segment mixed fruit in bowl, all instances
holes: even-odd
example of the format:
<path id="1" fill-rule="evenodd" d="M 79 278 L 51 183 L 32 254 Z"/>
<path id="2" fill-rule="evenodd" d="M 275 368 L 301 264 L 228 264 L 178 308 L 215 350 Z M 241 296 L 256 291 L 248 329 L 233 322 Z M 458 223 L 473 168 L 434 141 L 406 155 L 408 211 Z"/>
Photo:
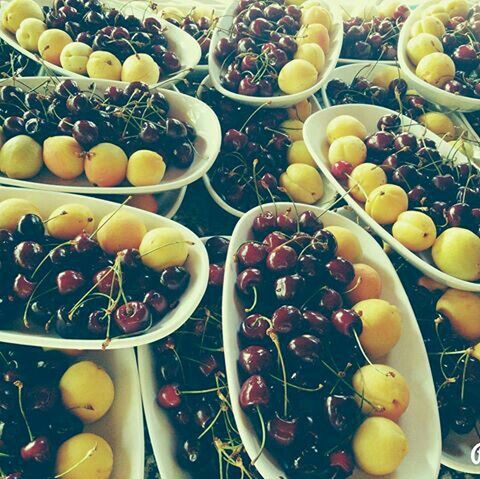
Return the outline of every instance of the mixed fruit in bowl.
<path id="1" fill-rule="evenodd" d="M 189 259 L 196 243 L 187 234 L 188 230 L 168 220 L 157 221 L 147 232 L 147 213 L 139 214 L 138 210 L 112 204 L 103 217 L 94 210 L 95 204 L 84 203 L 80 197 L 66 196 L 64 202 L 58 201 L 58 206 L 45 213 L 45 208 L 24 198 L 17 198 L 13 194 L 0 202 L 0 251 L 2 278 L 0 297 L 0 315 L 4 323 L 4 330 L 32 332 L 35 337 L 51 333 L 66 339 L 86 339 L 85 345 L 95 347 L 122 346 L 120 339 L 144 334 L 176 315 L 182 316 L 178 306 L 183 301 L 188 301 L 188 308 L 195 308 L 195 298 L 188 293 L 196 289 L 197 272 Z M 75 341 L 76 347 L 81 347 L 82 341 Z"/>
<path id="2" fill-rule="evenodd" d="M 207 185 L 219 199 L 218 203 L 226 205 L 227 210 L 238 216 L 259 204 L 291 199 L 303 203 L 314 204 L 329 196 L 328 185 L 324 185 L 323 179 L 305 145 L 302 132 L 303 124 L 316 106 L 315 99 L 305 100 L 288 109 L 257 109 L 235 102 L 209 87 L 208 83 L 200 89 L 201 99 L 211 106 L 219 118 L 223 135 L 222 146 L 219 156 L 206 179 Z"/>
<path id="3" fill-rule="evenodd" d="M 317 85 L 327 65 L 332 63 L 332 56 L 338 55 L 339 43 L 336 33 L 340 26 L 335 23 L 337 19 L 327 5 L 319 0 L 306 2 L 300 7 L 270 0 L 255 2 L 251 0 L 240 0 L 232 11 L 233 17 L 225 15 L 220 21 L 211 45 L 210 72 L 214 81 L 225 91 L 248 97 L 268 97 L 297 94 L 310 89 Z M 219 69 L 217 80 L 212 64 Z"/>
<path id="4" fill-rule="evenodd" d="M 360 7 L 359 15 L 347 18 L 343 23 L 344 37 L 341 54 L 341 60 L 347 62 L 351 60 L 375 60 L 393 62 L 397 60 L 397 47 L 399 34 L 403 24 L 410 14 L 410 8 L 400 2 L 387 0 L 380 3 L 379 7 L 367 5 Z"/>
<path id="5" fill-rule="evenodd" d="M 177 55 L 169 35 L 170 31 L 175 27 L 155 17 L 145 17 L 144 11 L 133 11 L 129 14 L 124 13 L 125 9 L 120 9 L 108 7 L 98 0 L 56 0 L 43 6 L 34 0 L 12 0 L 3 7 L 1 13 L 3 32 L 13 43 L 13 36 L 18 45 L 48 66 L 78 75 L 125 82 L 141 81 L 151 85 L 178 73 L 185 67 Z M 181 41 L 188 42 L 190 37 L 181 33 Z M 192 41 L 192 48 L 199 47 Z"/>
<path id="6" fill-rule="evenodd" d="M 100 365 L 88 358 L 76 358 L 58 350 L 45 351 L 40 348 L 11 345 L 0 342 L 1 374 L 0 388 L 2 417 L 2 450 L 0 461 L 2 476 L 8 479 L 30 479 L 62 477 L 69 479 L 107 479 L 111 477 L 114 464 L 112 445 L 102 436 L 89 431 L 90 426 L 105 417 L 107 422 L 114 401 L 122 401 L 115 397 L 115 385 L 109 373 Z"/>
<path id="7" fill-rule="evenodd" d="M 212 136 L 207 141 L 215 142 L 215 119 L 212 113 L 199 102 L 174 92 L 151 89 L 144 83 L 134 82 L 123 87 L 111 86 L 107 83 L 85 84 L 85 80 L 37 78 L 23 81 L 9 80 L 0 86 L 1 131 L 0 170 L 5 176 L 2 181 L 14 183 L 18 180 L 31 180 L 39 184 L 56 185 L 57 189 L 94 188 L 99 187 L 113 194 L 121 189 L 159 191 L 173 188 L 175 181 L 190 178 L 190 173 L 201 174 L 201 168 L 209 163 L 199 156 L 206 154 L 207 139 L 199 137 L 194 126 L 202 113 L 211 115 Z M 202 107 L 196 110 L 199 115 L 190 117 L 192 102 Z"/>

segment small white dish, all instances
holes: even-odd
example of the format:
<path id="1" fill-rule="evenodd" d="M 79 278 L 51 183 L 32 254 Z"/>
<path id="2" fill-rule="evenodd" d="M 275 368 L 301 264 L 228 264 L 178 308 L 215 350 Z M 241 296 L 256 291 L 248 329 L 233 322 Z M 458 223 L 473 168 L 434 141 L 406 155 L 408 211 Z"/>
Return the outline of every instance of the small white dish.
<path id="1" fill-rule="evenodd" d="M 411 31 L 413 26 L 416 21 L 422 18 L 426 9 L 439 3 L 438 0 L 430 0 L 421 3 L 410 15 L 406 21 L 400 33 L 398 44 L 398 58 L 402 71 L 407 79 L 418 92 L 419 94 L 432 103 L 448 109 L 452 111 L 457 111 L 462 112 L 480 110 L 480 99 L 457 95 L 447 92 L 428 83 L 417 76 L 415 72 L 416 67 L 410 62 L 407 53 L 407 44 L 411 37 Z M 475 2 L 469 0 L 469 4 L 475 4 Z"/>
<path id="2" fill-rule="evenodd" d="M 359 240 L 363 251 L 363 262 L 372 266 L 381 276 L 383 288 L 382 298 L 398 307 L 403 321 L 403 331 L 400 339 L 394 349 L 381 361 L 399 370 L 405 376 L 411 391 L 411 401 L 409 407 L 399 422 L 409 441 L 409 453 L 395 473 L 385 477 L 385 479 L 437 479 L 440 465 L 441 441 L 440 426 L 434 387 L 427 356 L 419 328 L 409 301 L 393 266 L 379 244 L 363 228 L 340 215 L 307 205 L 296 205 L 295 211 L 313 210 L 318 214 L 322 214 L 322 221 L 327 225 L 343 226 L 352 231 Z M 234 230 L 227 255 L 222 307 L 224 350 L 231 403 L 240 435 L 247 452 L 251 458 L 256 457 L 260 451 L 258 436 L 249 419 L 239 404 L 239 395 L 241 384 L 238 372 L 238 357 L 240 349 L 238 338 L 238 327 L 245 316 L 244 307 L 237 294 L 235 284 L 238 271 L 235 256 L 236 252 L 241 244 L 253 238 L 251 228 L 253 220 L 261 211 L 276 211 L 281 212 L 294 206 L 289 203 L 277 203 L 263 206 L 263 210 L 258 207 L 245 214 L 239 221 Z M 287 476 L 268 451 L 263 451 L 255 465 L 262 477 L 266 479 L 276 479 Z M 356 470 L 352 478 L 357 479 L 371 477 Z"/>
<path id="3" fill-rule="evenodd" d="M 234 0 L 225 11 L 223 16 L 221 16 L 212 36 L 209 54 L 209 75 L 214 86 L 219 92 L 236 101 L 256 107 L 265 104 L 269 108 L 283 108 L 291 106 L 311 96 L 321 88 L 329 74 L 334 69 L 340 54 L 343 38 L 343 22 L 341 12 L 335 2 L 329 2 L 325 0 L 319 0 L 324 7 L 328 9 L 332 17 L 332 27 L 330 31 L 330 49 L 326 57 L 326 62 L 323 70 L 320 74 L 316 83 L 311 87 L 301 92 L 293 94 L 285 94 L 281 93 L 271 97 L 259 97 L 242 95 L 228 90 L 221 85 L 220 77 L 221 75 L 221 65 L 216 58 L 215 53 L 215 47 L 220 39 L 227 37 L 231 29 L 235 11 L 238 4 L 238 0 Z"/>
<path id="4" fill-rule="evenodd" d="M 105 369 L 111 377 L 115 388 L 115 397 L 111 408 L 105 416 L 97 422 L 86 426 L 84 431 L 99 435 L 109 443 L 112 448 L 114 457 L 114 464 L 111 479 L 144 479 L 144 425 L 138 372 L 134 349 L 130 348 L 120 351 L 85 351 L 77 359 L 78 361 L 87 360 L 93 361 Z"/>
<path id="5" fill-rule="evenodd" d="M 472 430 L 472 432 L 464 436 L 450 432 L 443 442 L 443 448 L 441 460 L 441 463 L 446 466 L 457 471 L 470 474 L 480 474 L 480 465 L 473 462 L 473 460 L 478 461 L 480 455 L 479 438 L 476 432 Z"/>
<path id="6" fill-rule="evenodd" d="M 180 71 L 167 77 L 160 77 L 160 83 L 166 82 L 170 83 L 180 81 L 192 69 L 197 65 L 201 57 L 201 50 L 199 44 L 189 35 L 181 29 L 162 19 L 157 17 L 164 28 L 164 32 L 169 42 L 169 46 L 177 55 L 181 65 Z M 88 78 L 87 76 L 74 73 L 52 63 L 43 60 L 38 54 L 30 52 L 19 45 L 14 34 L 8 31 L 4 26 L 0 24 L 0 38 L 16 50 L 30 59 L 35 61 L 58 76 L 81 78 Z M 126 2 L 112 0 L 108 0 L 102 3 L 107 7 L 112 8 L 117 8 L 127 15 L 133 15 L 142 20 L 146 15 L 147 11 L 146 3 L 143 7 L 136 1 L 136 6 Z M 41 7 L 48 6 L 52 6 L 52 0 L 35 0 Z M 0 16 L 2 12 L 12 0 L 3 0 L 0 9 Z M 126 83 L 121 81 L 107 80 L 110 85 L 125 85 Z"/>
<path id="7" fill-rule="evenodd" d="M 107 350 L 128 348 L 153 342 L 168 335 L 180 327 L 191 315 L 201 300 L 206 289 L 208 281 L 208 256 L 204 246 L 198 237 L 186 227 L 169 219 L 135 208 L 123 206 L 125 210 L 133 213 L 144 222 L 147 231 L 157 227 L 173 227 L 181 231 L 185 239 L 194 243 L 189 248 L 189 255 L 185 265 L 191 275 L 189 286 L 180 299 L 178 306 L 172 310 L 160 321 L 155 324 L 146 332 L 135 336 L 112 339 Z M 89 197 L 44 191 L 10 188 L 0 188 L 0 201 L 9 198 L 21 198 L 29 200 L 38 207 L 43 217 L 47 218 L 52 211 L 66 203 L 74 202 L 87 206 L 94 212 L 96 221 L 119 208 L 118 204 L 99 199 Z M 46 333 L 43 328 L 32 325 L 30 329 L 25 328 L 20 317 L 11 322 L 11 329 L 0 329 L 0 341 L 16 344 L 55 348 L 101 350 L 105 340 L 75 339 L 67 339 L 59 337 L 55 332 Z"/>
<path id="8" fill-rule="evenodd" d="M 409 250 L 398 241 L 382 226 L 377 223 L 365 212 L 364 208 L 351 197 L 331 173 L 328 158 L 328 144 L 326 138 L 326 127 L 331 120 L 339 115 L 345 114 L 353 116 L 364 124 L 369 134 L 377 132 L 377 121 L 383 115 L 393 113 L 393 111 L 379 106 L 357 104 L 353 105 L 343 105 L 331 107 L 313 114 L 304 124 L 304 139 L 311 154 L 324 174 L 360 218 L 367 224 L 386 242 L 409 262 L 426 275 L 447 286 L 465 291 L 480 292 L 480 284 L 459 279 L 443 272 L 435 266 L 428 254 L 418 255 Z M 407 117 L 402 117 L 405 125 L 409 125 L 409 131 L 418 135 L 424 135 L 437 143 L 440 154 L 447 156 L 451 150 L 450 146 L 439 137 Z M 458 153 L 454 156 L 457 162 L 466 162 L 467 160 L 462 154 Z"/>
<path id="9" fill-rule="evenodd" d="M 219 152 L 221 143 L 221 131 L 217 116 L 207 105 L 195 98 L 174 91 L 163 89 L 158 89 L 167 99 L 170 105 L 169 116 L 191 123 L 197 132 L 197 137 L 194 143 L 195 153 L 195 159 L 188 169 L 168 168 L 162 181 L 156 185 L 142 186 L 122 185 L 111 187 L 97 187 L 90 184 L 84 174 L 73 180 L 63 180 L 54 175 L 45 166 L 36 177 L 25 180 L 13 179 L 0 175 L 0 184 L 30 188 L 42 190 L 84 194 L 105 195 L 128 195 L 156 193 L 179 189 L 195 181 L 205 174 L 213 164 Z M 11 78 L 0 81 L 0 85 L 17 85 L 24 88 L 34 88 L 38 91 L 45 92 L 51 91 L 59 81 L 55 78 L 43 77 L 26 77 L 17 79 Z M 107 80 L 92 80 L 85 78 L 73 78 L 82 91 L 94 91 L 100 96 L 111 83 Z"/>
<path id="10" fill-rule="evenodd" d="M 245 212 L 237 209 L 228 204 L 217 192 L 214 188 L 209 178 L 208 171 L 202 178 L 205 186 L 208 192 L 215 203 L 232 216 L 241 217 L 245 214 Z M 335 191 L 322 175 L 322 179 L 324 180 L 324 194 L 321 200 L 320 200 L 314 205 L 319 206 L 326 206 L 334 202 L 336 197 Z M 198 88 L 196 97 L 201 100 L 203 93 L 205 89 L 214 88 L 209 75 L 203 79 Z M 309 99 L 312 107 L 312 114 L 321 109 L 320 105 L 316 97 L 312 95 Z"/>

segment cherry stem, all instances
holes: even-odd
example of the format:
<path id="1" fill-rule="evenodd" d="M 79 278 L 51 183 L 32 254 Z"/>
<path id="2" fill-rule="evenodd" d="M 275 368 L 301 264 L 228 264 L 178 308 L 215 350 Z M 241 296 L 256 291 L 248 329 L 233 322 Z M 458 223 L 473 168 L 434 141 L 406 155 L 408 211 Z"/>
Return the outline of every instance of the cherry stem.
<path id="1" fill-rule="evenodd" d="M 367 362 L 370 365 L 376 369 L 374 365 L 369 358 L 365 352 L 361 343 L 357 332 L 354 327 L 353 329 L 352 327 L 352 331 L 355 338 L 360 351 Z M 379 369 L 378 372 L 380 372 Z"/>
<path id="2" fill-rule="evenodd" d="M 195 244 L 196 243 L 191 241 L 186 240 L 180 241 L 179 241 L 166 244 L 153 249 L 139 256 L 142 258 L 156 251 L 166 247 L 175 245 L 180 244 L 187 244 L 191 246 L 194 246 Z"/>
<path id="3" fill-rule="evenodd" d="M 93 447 L 89 450 L 86 453 L 82 459 L 63 472 L 54 476 L 54 479 L 59 479 L 65 476 L 81 465 L 81 464 L 87 460 L 96 452 L 99 443 L 95 443 Z"/>
<path id="4" fill-rule="evenodd" d="M 23 383 L 19 380 L 18 380 L 14 382 L 14 384 L 18 390 L 18 398 L 19 408 L 26 427 L 29 436 L 30 442 L 33 441 L 34 437 L 31 430 L 23 405 L 22 394 L 23 387 Z"/>
<path id="5" fill-rule="evenodd" d="M 248 308 L 244 309 L 246 313 L 250 313 L 256 306 L 257 305 L 258 295 L 257 289 L 254 285 L 252 288 L 252 289 L 254 297 L 252 305 Z"/>
<path id="6" fill-rule="evenodd" d="M 194 394 L 204 394 L 209 393 L 216 392 L 221 389 L 226 389 L 226 386 L 221 386 L 220 388 L 218 387 L 202 390 L 195 390 L 183 391 L 179 391 L 180 396 L 181 395 Z"/>
<path id="7" fill-rule="evenodd" d="M 90 239 L 97 235 L 99 230 L 105 226 L 114 216 L 119 210 L 123 207 L 132 199 L 132 195 L 129 195 L 114 211 L 105 222 L 100 225 L 91 233 L 89 237 Z"/>
<path id="8" fill-rule="evenodd" d="M 272 326 L 267 333 L 274 344 L 277 351 L 279 361 L 282 373 L 283 378 L 284 400 L 284 417 L 288 417 L 288 390 L 287 373 L 285 364 L 279 340 L 278 339 L 278 335 L 274 332 Z"/>
<path id="9" fill-rule="evenodd" d="M 259 406 L 257 404 L 256 408 L 257 414 L 258 414 L 261 427 L 261 434 L 262 432 L 261 440 L 260 449 L 256 457 L 252 460 L 251 464 L 254 465 L 259 458 L 262 454 L 265 447 L 266 441 L 266 433 L 265 422 Z"/>
<path id="10" fill-rule="evenodd" d="M 209 425 L 198 437 L 198 439 L 200 439 L 205 436 L 205 434 L 212 429 L 215 424 L 216 423 L 223 412 L 223 410 L 221 406 L 213 419 Z"/>

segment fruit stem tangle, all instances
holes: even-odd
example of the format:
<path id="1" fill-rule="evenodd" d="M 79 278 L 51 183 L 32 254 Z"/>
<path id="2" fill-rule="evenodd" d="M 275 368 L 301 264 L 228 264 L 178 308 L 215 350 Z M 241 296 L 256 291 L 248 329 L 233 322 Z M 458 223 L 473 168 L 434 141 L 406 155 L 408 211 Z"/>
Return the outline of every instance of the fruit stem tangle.
<path id="1" fill-rule="evenodd" d="M 22 393 L 23 387 L 23 383 L 19 380 L 18 380 L 14 382 L 14 384 L 18 390 L 18 398 L 19 408 L 26 427 L 29 436 L 30 442 L 34 440 L 34 436 L 33 435 L 23 406 Z"/>
<path id="2" fill-rule="evenodd" d="M 89 450 L 86 453 L 82 459 L 63 472 L 54 476 L 54 479 L 59 479 L 65 476 L 81 465 L 81 464 L 87 460 L 96 452 L 99 443 L 95 443 L 93 447 Z"/>

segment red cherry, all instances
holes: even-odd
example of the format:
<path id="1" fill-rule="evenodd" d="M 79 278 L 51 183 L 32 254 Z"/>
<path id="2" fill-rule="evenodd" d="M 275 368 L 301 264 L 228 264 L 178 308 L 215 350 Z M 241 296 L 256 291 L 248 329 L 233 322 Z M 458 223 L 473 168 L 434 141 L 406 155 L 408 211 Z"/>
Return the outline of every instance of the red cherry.
<path id="1" fill-rule="evenodd" d="M 119 329 L 125 334 L 132 334 L 146 329 L 151 322 L 151 316 L 149 311 L 144 302 L 137 301 L 131 301 L 120 306 L 115 312 L 114 318 Z"/>
<path id="2" fill-rule="evenodd" d="M 363 324 L 359 315 L 354 310 L 344 309 L 343 308 L 338 310 L 333 313 L 331 319 L 333 327 L 340 333 L 343 335 L 351 337 L 354 335 L 354 330 L 359 336 L 361 333 L 363 328 Z"/>
<path id="3" fill-rule="evenodd" d="M 269 270 L 278 274 L 283 274 L 290 271 L 294 268 L 298 258 L 296 251 L 291 247 L 287 245 L 281 245 L 268 253 L 266 260 L 266 266 Z"/>
<path id="4" fill-rule="evenodd" d="M 283 334 L 287 334 L 298 328 L 302 324 L 303 318 L 301 311 L 297 308 L 293 306 L 289 305 L 284 305 L 276 309 L 273 314 L 271 319 L 273 328 L 277 333 Z"/>
<path id="5" fill-rule="evenodd" d="M 220 288 L 223 286 L 224 276 L 225 270 L 224 266 L 216 264 L 210 264 L 209 269 L 209 278 L 208 282 L 209 286 Z"/>
<path id="6" fill-rule="evenodd" d="M 346 477 L 352 474 L 354 469 L 354 459 L 350 453 L 343 449 L 339 449 L 332 452 L 329 456 L 329 462 L 331 467 L 336 471 L 341 471 L 344 475 Z"/>
<path id="7" fill-rule="evenodd" d="M 182 401 L 181 394 L 178 388 L 178 384 L 166 384 L 160 388 L 157 394 L 157 402 L 162 408 L 169 409 L 177 408 L 181 405 Z"/>
<path id="8" fill-rule="evenodd" d="M 114 271 L 112 267 L 108 267 L 101 270 L 96 273 L 93 278 L 93 282 L 96 286 L 96 289 L 101 293 L 113 296 L 117 294 L 119 290 L 118 278 Z"/>
<path id="9" fill-rule="evenodd" d="M 279 417 L 277 413 L 276 416 L 268 421 L 267 426 L 267 430 L 270 438 L 278 445 L 284 447 L 290 446 L 294 441 L 297 435 L 298 423 L 298 418 L 294 418 L 289 420 Z"/>
<path id="10" fill-rule="evenodd" d="M 346 161 L 342 160 L 335 163 L 331 168 L 331 172 L 334 177 L 340 182 L 344 182 L 348 181 L 348 178 L 351 174 L 353 170 L 353 165 Z"/>
<path id="11" fill-rule="evenodd" d="M 25 300 L 31 297 L 36 287 L 36 283 L 32 281 L 28 280 L 26 276 L 22 274 L 18 274 L 15 278 L 13 286 L 13 290 L 16 296 L 20 299 Z"/>
<path id="12" fill-rule="evenodd" d="M 258 267 L 264 264 L 267 254 L 267 250 L 265 246 L 261 243 L 251 241 L 245 243 L 241 245 L 237 252 L 237 258 L 240 264 L 245 267 Z"/>
<path id="13" fill-rule="evenodd" d="M 278 231 L 273 231 L 275 232 L 270 233 L 264 238 L 263 243 L 265 246 L 268 253 L 269 253 L 276 248 L 281 245 L 287 242 L 288 241 L 288 237 L 283 233 Z"/>
<path id="14" fill-rule="evenodd" d="M 240 351 L 239 358 L 239 363 L 243 370 L 248 374 L 262 374 L 269 371 L 273 363 L 272 354 L 268 349 L 262 346 L 252 345 Z"/>
<path id="15" fill-rule="evenodd" d="M 66 270 L 57 274 L 56 282 L 58 291 L 60 295 L 66 295 L 77 291 L 84 286 L 85 282 L 85 278 L 81 272 L 73 270 Z"/>
<path id="16" fill-rule="evenodd" d="M 39 463 L 44 463 L 49 461 L 51 456 L 51 447 L 48 438 L 40 436 L 33 440 L 25 446 L 21 448 L 20 453 L 23 460 L 29 462 L 31 461 Z"/>
<path id="17" fill-rule="evenodd" d="M 240 329 L 240 333 L 242 337 L 248 340 L 256 340 L 260 341 L 264 340 L 267 336 L 267 332 L 270 326 L 267 320 L 262 315 L 258 314 L 253 314 L 246 317 L 242 322 Z"/>
<path id="18" fill-rule="evenodd" d="M 252 375 L 242 384 L 239 397 L 240 404 L 243 409 L 246 409 L 263 405 L 268 405 L 270 401 L 270 391 L 264 378 L 259 375 Z"/>

